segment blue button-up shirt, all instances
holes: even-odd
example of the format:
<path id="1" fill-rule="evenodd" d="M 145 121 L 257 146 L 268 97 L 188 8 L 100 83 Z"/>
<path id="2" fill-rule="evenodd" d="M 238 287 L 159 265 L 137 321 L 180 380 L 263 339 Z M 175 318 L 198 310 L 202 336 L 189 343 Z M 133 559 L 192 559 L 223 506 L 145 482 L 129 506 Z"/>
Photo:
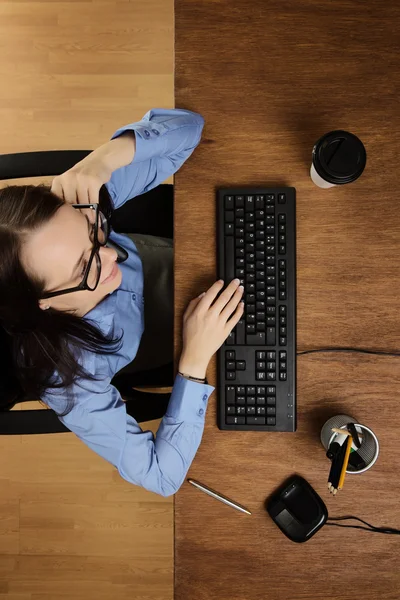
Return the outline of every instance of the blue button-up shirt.
<path id="1" fill-rule="evenodd" d="M 99 355 L 85 351 L 82 356 L 82 363 L 87 371 L 96 376 L 97 381 L 79 379 L 72 387 L 74 405 L 71 411 L 59 419 L 93 450 L 116 467 L 123 479 L 164 496 L 174 494 L 182 484 L 201 441 L 208 399 L 215 387 L 190 381 L 177 375 L 166 413 L 154 438 L 153 432 L 143 432 L 135 419 L 126 413 L 126 408 L 119 392 L 110 382 L 116 373 L 135 358 L 144 328 L 143 268 L 139 254 L 133 240 L 113 231 L 109 236 L 129 252 L 128 260 L 120 264 L 123 279 L 120 287 L 85 315 L 105 333 L 113 331 L 116 336 L 123 332 L 123 343 L 119 351 L 111 355 Z M 115 171 L 107 185 L 115 207 L 120 207 L 128 200 L 153 188 L 175 173 L 191 154 L 200 141 L 204 120 L 200 115 L 186 110 L 171 110 L 156 109 L 148 111 L 141 121 L 126 126 L 116 131 L 112 139 L 128 130 L 135 131 L 136 153 L 130 164 Z M 67 400 L 65 390 L 49 389 L 42 400 L 60 414 L 65 409 Z"/>

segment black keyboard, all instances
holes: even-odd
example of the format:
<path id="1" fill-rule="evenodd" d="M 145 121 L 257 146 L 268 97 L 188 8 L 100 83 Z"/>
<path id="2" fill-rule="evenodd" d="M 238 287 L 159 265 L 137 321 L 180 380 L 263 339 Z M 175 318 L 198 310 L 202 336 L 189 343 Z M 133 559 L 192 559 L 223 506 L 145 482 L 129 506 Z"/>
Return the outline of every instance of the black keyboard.
<path id="1" fill-rule="evenodd" d="M 218 254 L 218 276 L 228 285 L 232 279 L 239 278 L 244 288 L 243 299 L 245 303 L 243 316 L 218 352 L 218 428 L 226 430 L 296 431 L 296 309 L 295 188 L 230 188 L 218 190 L 218 230 L 217 234 Z"/>

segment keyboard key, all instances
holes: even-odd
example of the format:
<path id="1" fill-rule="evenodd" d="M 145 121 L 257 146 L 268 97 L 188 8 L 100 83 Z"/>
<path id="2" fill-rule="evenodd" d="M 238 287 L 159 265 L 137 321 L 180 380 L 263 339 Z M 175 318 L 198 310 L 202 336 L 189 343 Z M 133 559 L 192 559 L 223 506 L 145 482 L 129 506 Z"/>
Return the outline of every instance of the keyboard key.
<path id="1" fill-rule="evenodd" d="M 235 335 L 235 331 L 231 331 L 228 336 L 225 342 L 226 345 L 235 345 L 235 339 L 236 341 Z"/>
<path id="2" fill-rule="evenodd" d="M 225 354 L 226 360 L 235 360 L 235 351 L 226 351 Z"/>
<path id="3" fill-rule="evenodd" d="M 268 327 L 267 330 L 267 341 L 266 345 L 269 346 L 275 346 L 276 340 L 276 331 L 275 327 Z"/>
<path id="4" fill-rule="evenodd" d="M 284 214 L 279 214 L 278 217 L 278 222 L 281 223 L 286 223 L 286 215 Z"/>
<path id="5" fill-rule="evenodd" d="M 287 338 L 285 337 L 280 337 L 279 340 L 279 344 L 282 346 L 286 346 L 287 340 Z"/>
<path id="6" fill-rule="evenodd" d="M 267 372 L 267 380 L 270 381 L 275 381 L 276 379 L 276 377 L 275 372 Z"/>
<path id="7" fill-rule="evenodd" d="M 230 362 L 227 362 L 226 367 L 227 370 L 235 370 L 236 368 L 236 363 L 232 361 L 228 361 Z"/>
<path id="8" fill-rule="evenodd" d="M 275 395 L 276 391 L 276 387 L 274 386 L 268 386 L 266 389 L 268 395 Z"/>
<path id="9" fill-rule="evenodd" d="M 234 208 L 234 198 L 232 195 L 229 195 L 225 196 L 225 209 L 227 209 L 229 210 Z"/>
<path id="10" fill-rule="evenodd" d="M 270 406 L 275 406 L 276 402 L 276 400 L 275 396 L 267 396 L 267 405 Z"/>
<path id="11" fill-rule="evenodd" d="M 238 415 L 242 415 L 246 414 L 246 407 L 244 406 L 238 406 L 236 409 L 236 414 Z"/>
<path id="12" fill-rule="evenodd" d="M 257 417 L 247 417 L 246 420 L 247 425 L 265 425 L 265 417 L 255 416 Z"/>
<path id="13" fill-rule="evenodd" d="M 237 396 L 236 400 L 236 404 L 239 405 L 244 405 L 246 404 L 246 400 L 245 396 Z"/>
<path id="14" fill-rule="evenodd" d="M 247 335 L 247 345 L 256 345 L 265 346 L 265 333 L 261 332 L 259 332 L 253 335 Z"/>
<path id="15" fill-rule="evenodd" d="M 254 406 L 247 406 L 246 410 L 246 414 L 249 415 L 254 415 L 256 412 L 256 407 Z"/>
<path id="16" fill-rule="evenodd" d="M 256 400 L 255 396 L 248 396 L 246 401 L 247 405 L 255 405 Z"/>
<path id="17" fill-rule="evenodd" d="M 226 418 L 226 422 L 228 425 L 231 424 L 244 425 L 245 423 L 245 419 L 247 419 L 243 416 L 237 417 L 239 416 L 227 416 Z"/>
<path id="18" fill-rule="evenodd" d="M 257 413 L 257 415 L 265 415 L 265 407 L 263 406 L 258 406 L 256 411 Z"/>
<path id="19" fill-rule="evenodd" d="M 278 203 L 281 204 L 285 204 L 286 202 L 286 194 L 282 193 L 278 194 Z"/>
<path id="20" fill-rule="evenodd" d="M 237 324 L 235 329 L 236 333 L 236 344 L 239 345 L 244 345 L 245 343 L 245 322 L 242 318 Z"/>
<path id="21" fill-rule="evenodd" d="M 284 317 L 287 313 L 287 307 L 285 305 L 281 305 L 280 307 L 279 305 L 279 313 L 280 315 L 284 315 Z"/>
<path id="22" fill-rule="evenodd" d="M 232 371 L 227 371 L 226 374 L 226 379 L 229 380 L 235 380 L 236 378 L 236 373 Z"/>
<path id="23" fill-rule="evenodd" d="M 265 360 L 266 356 L 266 352 L 262 351 L 257 351 L 256 354 L 256 359 L 259 360 Z"/>
<path id="24" fill-rule="evenodd" d="M 267 360 L 274 361 L 275 361 L 276 357 L 276 352 L 274 351 L 269 351 L 266 353 L 267 357 L 266 355 Z"/>
<path id="25" fill-rule="evenodd" d="M 266 400 L 265 396 L 258 396 L 256 400 L 258 406 L 259 405 L 265 405 Z"/>
<path id="26" fill-rule="evenodd" d="M 265 394 L 265 387 L 263 386 L 257 386 L 256 391 L 257 396 L 264 396 Z"/>
<path id="27" fill-rule="evenodd" d="M 246 369 L 246 362 L 244 361 L 238 361 L 236 364 L 236 369 L 239 371 L 245 371 Z"/>
<path id="28" fill-rule="evenodd" d="M 236 413 L 236 407 L 231 405 L 229 405 L 228 407 L 227 405 L 226 413 L 229 415 L 235 415 Z"/>
<path id="29" fill-rule="evenodd" d="M 279 329 L 280 336 L 286 336 L 287 334 L 287 328 L 285 326 L 281 326 Z"/>
<path id="30" fill-rule="evenodd" d="M 282 255 L 286 254 L 286 245 L 284 244 L 280 244 L 279 246 L 279 250 L 278 250 L 280 255 Z"/>
<path id="31" fill-rule="evenodd" d="M 286 381 L 287 377 L 287 375 L 286 371 L 283 371 L 279 373 L 279 380 L 282 381 Z"/>
<path id="32" fill-rule="evenodd" d="M 287 295 L 286 291 L 280 291 L 279 294 L 279 300 L 281 301 L 285 301 L 287 299 Z"/>
<path id="33" fill-rule="evenodd" d="M 262 361 L 258 361 L 260 362 L 256 362 L 256 370 L 265 370 L 265 367 L 266 363 Z"/>
<path id="34" fill-rule="evenodd" d="M 244 197 L 243 195 L 239 195 L 235 197 L 235 204 L 237 208 L 243 208 L 244 206 Z"/>
<path id="35" fill-rule="evenodd" d="M 270 415 L 274 415 L 276 414 L 276 410 L 275 406 L 267 406 L 267 414 Z"/>
<path id="36" fill-rule="evenodd" d="M 274 417 L 270 416 L 272 417 L 267 417 L 267 425 L 274 426 L 276 425 L 276 422 L 275 417 Z"/>
<path id="37" fill-rule="evenodd" d="M 248 386 L 246 387 L 247 395 L 252 396 L 254 396 L 256 392 L 256 390 L 255 386 Z"/>
<path id="38" fill-rule="evenodd" d="M 255 200 L 253 195 L 247 195 L 245 198 L 245 208 L 246 212 L 250 212 L 254 211 L 255 205 Z"/>
<path id="39" fill-rule="evenodd" d="M 287 352 L 285 351 L 279 351 L 279 359 L 282 360 L 286 360 L 287 358 Z"/>
<path id="40" fill-rule="evenodd" d="M 235 387 L 233 386 L 227 386 L 226 389 L 226 403 L 229 404 L 235 404 Z"/>
<path id="41" fill-rule="evenodd" d="M 256 380 L 259 381 L 265 381 L 266 379 L 266 373 L 264 372 L 256 372 Z"/>

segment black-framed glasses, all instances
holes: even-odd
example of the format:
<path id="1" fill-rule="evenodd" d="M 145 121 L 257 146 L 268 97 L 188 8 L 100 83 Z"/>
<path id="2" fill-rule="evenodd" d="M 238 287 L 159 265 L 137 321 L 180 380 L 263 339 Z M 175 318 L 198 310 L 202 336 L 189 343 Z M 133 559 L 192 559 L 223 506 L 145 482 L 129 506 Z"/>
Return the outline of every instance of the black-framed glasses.
<path id="1" fill-rule="evenodd" d="M 98 204 L 72 204 L 71 206 L 76 209 L 93 209 L 95 213 L 91 235 L 90 236 L 93 243 L 93 247 L 83 275 L 82 282 L 77 286 L 52 292 L 45 293 L 42 297 L 44 299 L 82 290 L 94 291 L 97 287 L 100 279 L 101 271 L 101 260 L 99 252 L 100 247 L 105 246 L 108 240 L 110 229 L 108 220 L 101 211 Z"/>

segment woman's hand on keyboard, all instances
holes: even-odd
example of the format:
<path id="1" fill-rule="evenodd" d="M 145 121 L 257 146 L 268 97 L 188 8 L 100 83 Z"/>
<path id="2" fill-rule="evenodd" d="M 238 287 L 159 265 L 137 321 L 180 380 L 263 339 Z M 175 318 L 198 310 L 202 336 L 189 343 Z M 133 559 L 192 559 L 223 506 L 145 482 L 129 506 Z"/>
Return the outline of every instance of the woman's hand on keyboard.
<path id="1" fill-rule="evenodd" d="M 222 291 L 224 284 L 221 280 L 214 283 L 207 292 L 193 299 L 189 304 L 183 316 L 183 348 L 179 366 L 179 370 L 195 377 L 205 377 L 206 369 L 211 358 L 224 342 L 243 314 L 244 304 L 241 300 L 243 292 L 242 286 L 239 287 L 239 280 L 235 279 Z"/>

